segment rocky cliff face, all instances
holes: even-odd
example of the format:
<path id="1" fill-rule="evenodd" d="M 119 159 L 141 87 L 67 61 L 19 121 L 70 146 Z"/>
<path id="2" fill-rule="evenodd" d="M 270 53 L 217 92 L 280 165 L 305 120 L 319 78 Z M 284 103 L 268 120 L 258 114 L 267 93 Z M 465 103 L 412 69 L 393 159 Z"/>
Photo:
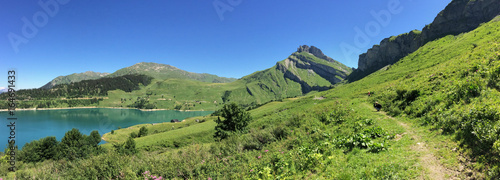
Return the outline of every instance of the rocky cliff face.
<path id="1" fill-rule="evenodd" d="M 423 31 L 413 31 L 395 37 L 387 38 L 381 41 L 379 45 L 375 45 L 365 53 L 360 55 L 358 63 L 358 71 L 362 71 L 364 74 L 368 74 L 377 70 L 387 65 L 397 62 L 398 60 L 415 51 L 425 43 L 447 35 L 456 35 L 461 33 L 470 31 L 476 28 L 482 23 L 490 21 L 498 15 L 500 15 L 500 0 L 454 0 L 442 11 L 441 11 L 431 24 L 423 28 Z"/>

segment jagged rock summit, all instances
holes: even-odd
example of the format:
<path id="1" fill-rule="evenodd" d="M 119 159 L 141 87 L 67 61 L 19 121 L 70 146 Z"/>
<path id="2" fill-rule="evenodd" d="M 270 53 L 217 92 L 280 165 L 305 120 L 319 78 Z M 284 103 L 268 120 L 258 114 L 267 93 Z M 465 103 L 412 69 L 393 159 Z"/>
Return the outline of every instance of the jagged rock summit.
<path id="1" fill-rule="evenodd" d="M 308 47 L 310 46 L 304 45 L 303 45 L 296 49 L 298 53 L 305 52 L 311 53 L 313 55 L 319 58 L 326 60 L 330 62 L 334 62 L 335 60 L 323 54 L 323 52 L 318 48 L 314 46 Z"/>

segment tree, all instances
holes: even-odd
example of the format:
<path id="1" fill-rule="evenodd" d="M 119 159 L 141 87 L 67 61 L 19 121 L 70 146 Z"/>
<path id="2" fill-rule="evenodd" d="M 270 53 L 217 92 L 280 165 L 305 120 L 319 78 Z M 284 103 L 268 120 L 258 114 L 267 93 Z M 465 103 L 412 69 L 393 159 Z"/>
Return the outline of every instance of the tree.
<path id="1" fill-rule="evenodd" d="M 134 154 L 138 152 L 136 148 L 136 145 L 134 140 L 135 139 L 130 136 L 129 137 L 125 143 L 123 144 L 114 144 L 114 147 L 118 153 L 129 155 Z"/>
<path id="2" fill-rule="evenodd" d="M 139 131 L 138 136 L 138 137 L 142 137 L 147 135 L 148 133 L 148 129 L 144 126 L 142 126 Z"/>
<path id="3" fill-rule="evenodd" d="M 82 134 L 78 129 L 74 128 L 73 129 L 65 133 L 65 136 L 61 139 L 61 143 L 60 145 L 62 152 L 62 156 L 67 158 L 70 160 L 72 160 L 80 158 L 83 156 L 82 152 L 85 139 L 84 138 Z"/>
<path id="4" fill-rule="evenodd" d="M 245 110 L 234 103 L 230 103 L 232 104 L 225 104 L 221 110 L 220 109 L 220 114 L 224 119 L 225 120 L 221 120 L 219 116 L 217 120 L 216 121 L 217 124 L 215 128 L 216 132 L 214 136 L 215 138 L 220 139 L 224 139 L 228 137 L 231 133 L 236 132 L 241 132 L 245 130 L 247 125 L 251 120 L 252 119 L 250 115 L 251 114 L 245 111 Z"/>
<path id="5" fill-rule="evenodd" d="M 23 149 L 19 152 L 18 156 L 20 161 L 27 162 L 39 162 L 50 159 L 57 159 L 58 151 L 58 143 L 59 143 L 54 136 L 50 136 L 48 137 L 42 138 L 39 140 L 34 140 L 29 143 L 26 143 L 23 147 Z"/>
<path id="6" fill-rule="evenodd" d="M 42 162 L 43 160 L 54 159 L 58 159 L 58 151 L 59 153 L 58 147 L 59 143 L 56 138 L 55 136 L 51 136 L 43 138 L 40 141 L 39 151 Z"/>
<path id="7" fill-rule="evenodd" d="M 132 132 L 130 135 L 130 137 L 134 138 L 138 137 L 137 133 L 136 132 Z"/>
<path id="8" fill-rule="evenodd" d="M 86 137 L 88 138 L 88 142 L 91 143 L 88 145 L 95 147 L 99 146 L 98 145 L 101 141 L 101 137 L 98 131 L 96 130 L 95 130 L 90 133 L 90 136 Z"/>

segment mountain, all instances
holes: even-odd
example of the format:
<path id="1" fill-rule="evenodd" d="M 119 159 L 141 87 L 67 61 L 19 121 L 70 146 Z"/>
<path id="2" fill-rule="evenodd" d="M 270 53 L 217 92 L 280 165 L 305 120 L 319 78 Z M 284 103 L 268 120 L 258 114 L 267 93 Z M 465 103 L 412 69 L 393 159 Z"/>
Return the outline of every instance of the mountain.
<path id="1" fill-rule="evenodd" d="M 185 71 L 169 65 L 155 63 L 149 62 L 141 62 L 129 67 L 124 68 L 120 69 L 113 73 L 108 76 L 111 77 L 116 77 L 125 75 L 136 74 L 142 74 L 150 76 L 154 78 L 163 79 L 184 79 L 200 81 L 204 82 L 219 83 L 223 83 L 232 82 L 236 80 L 235 78 L 231 78 L 221 77 L 214 75 L 205 73 L 199 74 L 201 73 L 194 73 Z"/>
<path id="2" fill-rule="evenodd" d="M 92 80 L 101 78 L 106 76 L 110 73 L 102 73 L 90 71 L 86 71 L 88 72 L 80 73 L 75 73 L 70 75 L 64 76 L 59 76 L 54 79 L 40 88 L 45 89 L 50 89 L 57 85 L 62 84 L 66 84 L 83 81 L 84 80 Z"/>
<path id="3" fill-rule="evenodd" d="M 152 83 L 138 91 L 128 93 L 121 91 L 109 91 L 109 98 L 102 101 L 102 106 L 133 106 L 137 101 L 137 96 L 144 97 L 148 99 L 147 105 L 154 106 L 158 108 L 165 109 L 198 110 L 216 110 L 221 103 L 233 102 L 245 106 L 253 106 L 275 100 L 279 100 L 291 97 L 301 96 L 312 91 L 321 91 L 331 89 L 335 83 L 340 82 L 352 72 L 352 69 L 333 59 L 323 54 L 321 50 L 313 46 L 300 46 L 297 50 L 285 59 L 276 63 L 276 65 L 265 70 L 256 72 L 230 83 L 216 83 L 202 82 L 193 80 L 176 78 L 160 79 L 158 74 L 154 75 L 159 71 L 164 72 L 186 72 L 170 66 L 151 63 L 141 63 L 125 69 L 117 71 L 116 73 L 137 71 L 147 69 L 148 75 L 157 77 Z M 157 66 L 155 69 L 149 66 Z M 123 97 L 129 98 L 123 101 Z"/>
<path id="4" fill-rule="evenodd" d="M 478 27 L 481 23 L 487 22 L 491 20 L 495 17 L 500 14 L 500 0 L 453 0 L 445 9 L 438 14 L 432 23 L 424 27 L 422 31 L 414 30 L 404 34 L 383 39 L 379 45 L 375 45 L 365 53 L 361 54 L 358 61 L 358 69 L 348 78 L 351 80 L 357 80 L 387 65 L 393 64 L 410 53 L 414 52 L 419 48 L 428 42 L 449 35 L 456 35 L 473 30 Z"/>
<path id="5" fill-rule="evenodd" d="M 4 87 L 0 87 L 0 94 L 4 92 L 7 92 L 8 90 L 8 88 Z"/>
<path id="6" fill-rule="evenodd" d="M 301 96 L 312 91 L 321 91 L 330 89 L 335 84 L 340 82 L 352 72 L 352 69 L 341 63 L 323 54 L 321 50 L 313 46 L 302 45 L 298 48 L 296 52 L 292 53 L 289 57 L 284 60 L 277 62 L 275 66 L 265 70 L 256 72 L 250 75 L 244 77 L 233 84 L 239 84 L 238 88 L 226 91 L 223 96 L 223 101 L 237 101 L 241 104 L 260 103 L 291 97 Z"/>

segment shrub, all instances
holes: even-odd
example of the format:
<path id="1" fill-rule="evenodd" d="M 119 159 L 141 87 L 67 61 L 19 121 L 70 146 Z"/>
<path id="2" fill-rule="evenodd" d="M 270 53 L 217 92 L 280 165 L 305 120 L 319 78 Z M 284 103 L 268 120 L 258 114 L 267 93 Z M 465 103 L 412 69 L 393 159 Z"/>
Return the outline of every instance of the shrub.
<path id="1" fill-rule="evenodd" d="M 129 136 L 129 137 L 125 143 L 121 144 L 113 144 L 115 151 L 121 154 L 129 155 L 134 154 L 138 152 L 134 138 L 131 136 Z"/>
<path id="2" fill-rule="evenodd" d="M 144 126 L 143 125 L 140 129 L 138 134 L 137 137 L 142 137 L 147 135 L 148 133 L 148 129 Z"/>
<path id="3" fill-rule="evenodd" d="M 217 139 L 224 139 L 228 137 L 231 133 L 236 132 L 241 132 L 245 130 L 247 125 L 251 121 L 251 117 L 250 114 L 236 104 L 234 103 L 230 103 L 232 104 L 225 104 L 221 110 L 220 114 L 224 119 L 225 120 L 221 120 L 219 116 L 215 122 L 217 123 L 217 124 L 215 128 L 216 132 L 214 136 Z"/>
<path id="4" fill-rule="evenodd" d="M 131 134 L 130 132 L 130 137 L 135 138 L 139 137 L 138 136 L 136 132 L 132 132 Z"/>

